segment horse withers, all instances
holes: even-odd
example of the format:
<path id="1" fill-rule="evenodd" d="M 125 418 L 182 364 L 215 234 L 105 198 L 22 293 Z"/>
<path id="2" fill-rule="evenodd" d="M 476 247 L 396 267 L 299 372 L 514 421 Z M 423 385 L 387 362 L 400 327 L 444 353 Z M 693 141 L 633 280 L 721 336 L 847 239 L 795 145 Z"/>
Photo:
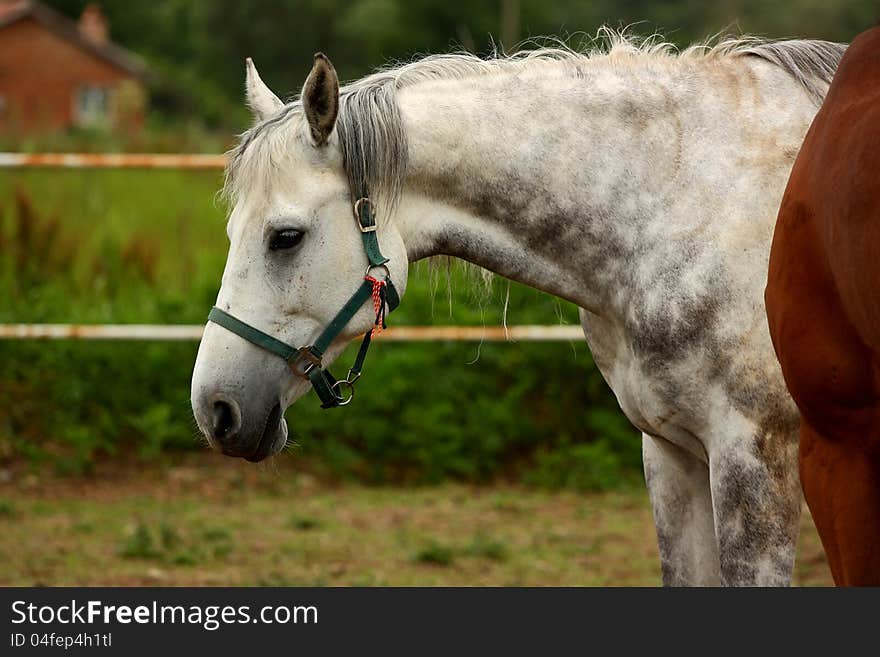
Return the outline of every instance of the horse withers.
<path id="1" fill-rule="evenodd" d="M 808 133 L 794 167 L 780 209 L 771 252 L 766 301 L 771 335 L 789 389 L 801 412 L 800 439 L 800 472 L 804 493 L 823 542 L 835 582 L 842 585 L 880 585 L 880 26 L 857 37 L 843 58 L 823 104 Z"/>

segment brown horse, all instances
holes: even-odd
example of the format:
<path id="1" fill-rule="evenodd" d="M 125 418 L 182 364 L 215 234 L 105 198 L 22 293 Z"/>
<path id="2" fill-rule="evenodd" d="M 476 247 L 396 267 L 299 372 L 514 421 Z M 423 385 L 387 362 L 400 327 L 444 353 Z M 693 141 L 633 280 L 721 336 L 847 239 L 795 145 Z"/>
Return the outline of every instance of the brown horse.
<path id="1" fill-rule="evenodd" d="M 845 53 L 822 107 L 811 126 L 795 164 L 780 209 L 771 252 L 768 283 L 765 296 L 772 339 L 789 388 L 801 412 L 800 467 L 803 490 L 821 536 L 837 585 L 880 585 L 880 25 L 860 35 Z"/>

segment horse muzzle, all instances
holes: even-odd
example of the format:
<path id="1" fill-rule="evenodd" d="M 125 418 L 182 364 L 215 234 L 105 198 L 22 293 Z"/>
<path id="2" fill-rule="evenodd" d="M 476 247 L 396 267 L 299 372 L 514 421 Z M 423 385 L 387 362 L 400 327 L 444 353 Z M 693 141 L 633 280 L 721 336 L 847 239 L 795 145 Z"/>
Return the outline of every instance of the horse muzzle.
<path id="1" fill-rule="evenodd" d="M 204 396 L 193 404 L 193 411 L 200 430 L 207 439 L 211 447 L 227 456 L 243 458 L 249 461 L 258 462 L 281 451 L 287 442 L 288 429 L 280 403 L 276 402 L 268 409 L 258 412 L 252 410 L 243 412 L 241 406 L 231 395 L 216 393 Z"/>

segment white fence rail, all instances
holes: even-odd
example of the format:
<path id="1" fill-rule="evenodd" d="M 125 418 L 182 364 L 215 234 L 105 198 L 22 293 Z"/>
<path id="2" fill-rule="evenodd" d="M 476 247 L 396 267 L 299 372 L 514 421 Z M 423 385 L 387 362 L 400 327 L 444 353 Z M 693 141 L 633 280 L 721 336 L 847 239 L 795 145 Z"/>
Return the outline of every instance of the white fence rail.
<path id="1" fill-rule="evenodd" d="M 133 168 L 156 169 L 223 169 L 227 160 L 224 155 L 210 154 L 129 154 L 77 153 L 17 153 L 1 152 L 0 157 L 0 168 Z"/>
<path id="2" fill-rule="evenodd" d="M 196 341 L 202 339 L 203 325 L 147 325 L 127 324 L 105 325 L 55 324 L 0 324 L 0 340 L 95 340 L 102 341 L 123 340 L 146 341 Z M 521 325 L 508 327 L 498 326 L 476 327 L 454 326 L 404 326 L 390 327 L 377 336 L 377 340 L 393 342 L 435 342 L 452 341 L 475 342 L 483 341 L 490 342 L 514 341 L 542 342 L 584 340 L 584 334 L 579 326 L 567 325 L 546 326 L 536 325 Z"/>
<path id="3" fill-rule="evenodd" d="M 120 168 L 205 170 L 222 169 L 227 161 L 225 155 L 209 154 L 132 154 L 80 153 L 18 153 L 0 152 L 0 168 Z M 204 326 L 200 325 L 149 325 L 127 324 L 104 325 L 62 324 L 0 324 L 0 340 L 124 340 L 147 341 L 196 341 L 201 339 Z M 533 341 L 537 342 L 583 340 L 584 336 L 580 326 L 553 325 L 549 326 L 522 325 L 506 327 L 499 326 L 477 327 L 449 326 L 409 326 L 391 327 L 381 333 L 376 339 L 393 342 L 464 341 Z"/>

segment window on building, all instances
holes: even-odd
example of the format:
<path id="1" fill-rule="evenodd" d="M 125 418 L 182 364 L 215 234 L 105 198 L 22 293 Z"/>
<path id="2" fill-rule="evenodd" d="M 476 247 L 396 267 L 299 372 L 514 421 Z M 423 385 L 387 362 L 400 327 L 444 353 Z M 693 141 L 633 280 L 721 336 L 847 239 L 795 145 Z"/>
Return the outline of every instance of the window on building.
<path id="1" fill-rule="evenodd" d="M 100 126 L 106 123 L 108 117 L 109 101 L 109 93 L 107 88 L 95 85 L 81 86 L 75 94 L 74 105 L 74 120 L 77 125 L 88 127 Z"/>

